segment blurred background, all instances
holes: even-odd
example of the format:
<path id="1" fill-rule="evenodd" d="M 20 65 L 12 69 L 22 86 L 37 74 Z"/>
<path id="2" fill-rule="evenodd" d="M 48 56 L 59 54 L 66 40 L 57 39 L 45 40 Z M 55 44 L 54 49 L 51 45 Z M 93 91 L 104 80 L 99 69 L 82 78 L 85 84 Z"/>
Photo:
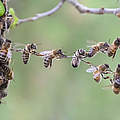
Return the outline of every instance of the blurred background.
<path id="1" fill-rule="evenodd" d="M 21 54 L 13 53 L 13 59 L 11 65 L 15 73 L 14 81 L 12 81 L 9 87 L 8 92 L 8 96 L 2 101 L 4 102 L 0 107 L 0 116 L 1 120 L 114 120 L 120 120 L 119 108 L 120 109 L 119 103 L 120 99 L 120 95 L 114 95 L 111 89 L 104 89 L 104 86 L 109 84 L 109 81 L 104 81 L 103 80 L 101 84 L 97 84 L 92 78 L 92 74 L 86 73 L 86 69 L 89 67 L 83 63 L 80 64 L 79 68 L 75 69 L 71 67 L 71 59 L 66 59 L 58 61 L 54 61 L 54 63 L 51 69 L 44 68 L 42 59 L 36 56 L 32 56 L 30 62 L 26 65 L 22 64 Z M 37 42 L 41 43 L 38 47 L 39 51 L 45 50 L 49 50 L 58 48 L 62 48 L 68 55 L 72 55 L 74 51 L 80 48 L 87 48 L 88 44 L 87 41 L 108 41 L 112 42 L 116 37 L 120 36 L 120 19 L 113 15 L 81 15 L 74 7 L 67 3 L 65 3 L 63 7 L 57 12 L 53 15 L 49 17 L 44 18 L 34 22 L 21 24 L 20 26 L 16 27 L 16 29 L 9 32 L 8 37 L 10 39 L 15 43 L 28 43 Z M 20 18 L 30 17 L 35 15 L 37 13 L 41 12 L 41 13 L 49 10 L 56 6 L 59 0 L 10 0 L 9 7 L 13 7 L 16 11 L 16 15 Z M 87 6 L 96 8 L 101 7 L 115 8 L 120 6 L 117 0 L 78 0 L 83 4 Z M 104 55 L 100 54 L 89 60 L 96 65 L 106 63 L 110 64 L 111 68 L 114 70 L 120 61 L 120 50 L 118 50 L 117 54 L 114 60 Z"/>

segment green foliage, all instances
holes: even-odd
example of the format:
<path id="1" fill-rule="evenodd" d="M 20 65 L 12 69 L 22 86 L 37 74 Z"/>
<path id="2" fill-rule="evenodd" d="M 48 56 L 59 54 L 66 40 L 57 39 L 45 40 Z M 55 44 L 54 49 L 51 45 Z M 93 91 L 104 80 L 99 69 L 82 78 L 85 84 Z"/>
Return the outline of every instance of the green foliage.
<path id="1" fill-rule="evenodd" d="M 11 29 L 15 28 L 16 24 L 17 24 L 19 19 L 18 18 L 15 14 L 15 12 L 13 8 L 11 8 L 10 7 L 9 12 L 13 17 L 14 21 L 13 22 L 10 26 Z"/>
<path id="2" fill-rule="evenodd" d="M 0 16 L 3 16 L 5 12 L 5 9 L 3 4 L 0 0 Z"/>

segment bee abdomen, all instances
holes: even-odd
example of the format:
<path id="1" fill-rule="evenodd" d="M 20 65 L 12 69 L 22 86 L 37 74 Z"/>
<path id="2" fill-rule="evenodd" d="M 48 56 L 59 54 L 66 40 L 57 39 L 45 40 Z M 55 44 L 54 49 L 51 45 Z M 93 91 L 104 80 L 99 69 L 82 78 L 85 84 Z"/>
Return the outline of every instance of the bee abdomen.
<path id="1" fill-rule="evenodd" d="M 76 58 L 72 58 L 72 62 L 71 62 L 73 67 L 76 68 L 79 66 L 80 62 L 79 58 L 75 57 Z"/>
<path id="2" fill-rule="evenodd" d="M 52 59 L 49 57 L 45 57 L 44 60 L 44 65 L 46 68 L 50 66 L 51 68 L 52 63 Z"/>
<path id="3" fill-rule="evenodd" d="M 30 57 L 29 53 L 25 52 L 24 51 L 22 57 L 23 59 L 23 63 L 26 64 L 27 64 L 29 60 L 29 55 Z"/>
<path id="4" fill-rule="evenodd" d="M 1 85 L 0 86 L 0 90 L 4 90 L 8 87 L 9 83 L 9 81 L 5 80 L 3 84 Z"/>
<path id="5" fill-rule="evenodd" d="M 0 62 L 1 64 L 5 64 L 8 63 L 9 59 L 8 58 L 6 55 L 7 54 L 0 53 Z"/>

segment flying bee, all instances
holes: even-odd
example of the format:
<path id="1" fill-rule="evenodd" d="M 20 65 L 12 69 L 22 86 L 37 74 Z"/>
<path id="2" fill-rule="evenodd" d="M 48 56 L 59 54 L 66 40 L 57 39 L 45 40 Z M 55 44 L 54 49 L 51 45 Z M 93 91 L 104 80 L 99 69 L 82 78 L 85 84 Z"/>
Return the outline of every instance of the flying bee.
<path id="1" fill-rule="evenodd" d="M 119 94 L 120 90 L 120 64 L 118 64 L 118 65 L 115 72 L 114 73 L 113 79 L 110 79 L 111 86 L 113 91 L 115 94 Z"/>
<path id="2" fill-rule="evenodd" d="M 24 65 L 25 64 L 27 64 L 30 58 L 31 53 L 32 54 L 36 54 L 37 45 L 32 43 L 33 44 L 27 44 L 23 50 L 23 55 L 22 56 Z"/>
<path id="3" fill-rule="evenodd" d="M 44 63 L 44 65 L 46 68 L 50 66 L 51 68 L 52 64 L 52 60 L 54 59 L 58 59 L 58 60 L 63 58 L 67 58 L 67 56 L 63 53 L 61 49 L 55 49 L 57 50 L 45 51 L 41 52 L 36 56 L 41 56 L 45 59 L 43 59 Z"/>
<path id="4" fill-rule="evenodd" d="M 107 52 L 108 56 L 114 58 L 116 54 L 116 52 L 118 48 L 119 46 L 120 48 L 120 38 L 117 38 L 117 39 L 113 41 L 113 42 L 109 47 Z"/>
<path id="5" fill-rule="evenodd" d="M 72 62 L 71 60 L 72 65 L 74 68 L 78 67 L 81 61 L 86 62 L 84 63 L 90 64 L 90 63 L 83 60 L 85 57 L 86 59 L 86 51 L 82 49 L 78 49 L 75 53 L 74 51 L 74 54 L 72 58 Z"/>
<path id="6" fill-rule="evenodd" d="M 0 52 L 0 64 L 7 64 L 7 66 L 10 62 L 11 58 L 11 49 L 10 51 L 11 45 L 11 41 L 7 39 L 3 42 Z"/>
<path id="7" fill-rule="evenodd" d="M 22 59 L 24 64 L 27 64 L 29 61 L 31 55 L 37 55 L 36 48 L 37 50 L 37 45 L 33 43 L 25 45 L 25 48 L 24 49 L 18 48 L 19 49 L 13 48 L 11 49 L 16 52 L 21 52 L 22 54 Z M 25 44 L 19 44 L 23 46 Z"/>
<path id="8" fill-rule="evenodd" d="M 93 78 L 98 84 L 101 80 L 101 78 L 105 79 L 109 79 L 109 76 L 106 76 L 105 78 L 104 74 L 108 74 L 112 72 L 108 64 L 103 64 L 96 67 L 97 66 L 91 66 L 91 68 L 87 69 L 86 72 L 93 72 Z"/>
<path id="9" fill-rule="evenodd" d="M 106 42 L 100 42 L 97 44 L 92 46 L 88 52 L 86 52 L 86 56 L 88 57 L 92 57 L 94 56 L 99 52 L 106 53 L 107 49 L 108 51 L 109 44 Z"/>

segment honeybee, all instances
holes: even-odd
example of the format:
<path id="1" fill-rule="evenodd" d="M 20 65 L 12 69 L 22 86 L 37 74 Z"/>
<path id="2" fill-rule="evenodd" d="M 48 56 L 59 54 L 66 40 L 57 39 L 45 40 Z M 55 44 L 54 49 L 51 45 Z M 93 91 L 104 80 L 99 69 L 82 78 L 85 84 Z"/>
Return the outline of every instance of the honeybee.
<path id="1" fill-rule="evenodd" d="M 32 54 L 35 54 L 36 53 L 37 45 L 32 43 L 33 44 L 27 44 L 24 49 L 23 52 L 22 59 L 23 57 L 23 63 L 26 64 L 27 64 L 30 58 L 31 53 Z"/>
<path id="2" fill-rule="evenodd" d="M 21 52 L 22 54 L 22 59 L 24 64 L 27 64 L 30 58 L 31 54 L 37 55 L 35 54 L 37 54 L 36 49 L 37 49 L 37 45 L 33 43 L 32 44 L 28 44 L 24 46 L 26 47 L 23 49 L 17 49 L 13 48 L 12 50 L 16 52 Z M 22 45 L 23 47 L 23 44 Z"/>
<path id="3" fill-rule="evenodd" d="M 113 41 L 113 42 L 109 47 L 107 52 L 108 56 L 114 58 L 116 54 L 116 52 L 118 48 L 119 46 L 120 48 L 120 38 L 117 38 L 117 39 Z"/>
<path id="4" fill-rule="evenodd" d="M 99 52 L 106 53 L 107 49 L 108 51 L 109 45 L 107 42 L 100 42 L 97 44 L 92 46 L 88 52 L 86 52 L 86 56 L 89 57 L 93 57 L 94 56 Z"/>
<path id="5" fill-rule="evenodd" d="M 111 86 L 113 91 L 115 94 L 119 94 L 120 92 L 120 64 L 118 64 L 118 65 L 115 72 L 114 73 L 113 79 L 110 79 Z M 110 86 L 109 85 L 109 87 L 110 87 Z"/>
<path id="6" fill-rule="evenodd" d="M 44 67 L 46 67 L 46 68 L 50 66 L 51 68 L 52 64 L 52 60 L 54 59 L 58 59 L 67 58 L 67 56 L 63 53 L 61 49 L 55 49 L 57 50 L 45 51 L 41 52 L 36 56 L 41 56 L 45 59 L 43 60 L 44 62 Z"/>
<path id="7" fill-rule="evenodd" d="M 6 80 L 12 80 L 14 77 L 14 73 L 12 69 L 10 69 L 8 65 L 3 65 L 1 66 Z"/>
<path id="8" fill-rule="evenodd" d="M 7 39 L 3 42 L 2 47 L 0 51 L 0 64 L 7 64 L 7 66 L 10 62 L 11 58 L 11 49 L 10 51 L 11 45 L 11 41 Z"/>
<path id="9" fill-rule="evenodd" d="M 109 79 L 109 76 L 106 76 L 105 78 L 104 74 L 110 74 L 108 73 L 112 72 L 108 64 L 103 64 L 96 67 L 97 66 L 91 66 L 91 68 L 87 69 L 86 72 L 93 72 L 93 79 L 98 83 L 100 83 L 102 77 L 104 79 Z"/>
<path id="10" fill-rule="evenodd" d="M 74 51 L 74 56 L 72 58 L 72 62 L 71 60 L 72 65 L 74 68 L 78 67 L 81 61 L 86 62 L 88 64 L 90 64 L 82 59 L 86 58 L 86 51 L 82 49 L 78 49 L 75 53 Z"/>

